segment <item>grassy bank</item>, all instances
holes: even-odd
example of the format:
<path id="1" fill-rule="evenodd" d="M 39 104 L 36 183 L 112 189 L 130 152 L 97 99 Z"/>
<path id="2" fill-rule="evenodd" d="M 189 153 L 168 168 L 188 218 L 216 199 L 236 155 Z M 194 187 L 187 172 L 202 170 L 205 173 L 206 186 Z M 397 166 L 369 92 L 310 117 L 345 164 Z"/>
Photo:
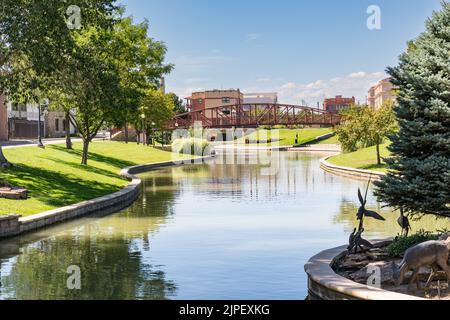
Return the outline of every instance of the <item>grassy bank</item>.
<path id="1" fill-rule="evenodd" d="M 387 171 L 386 165 L 382 164 L 381 166 L 377 165 L 377 160 L 376 147 L 371 147 L 369 148 L 362 149 L 352 153 L 343 154 L 336 156 L 332 157 L 328 160 L 331 164 L 359 169 L 372 170 L 374 171 L 385 172 Z M 386 143 L 381 146 L 381 156 L 385 158 L 389 156 L 390 153 L 387 149 L 389 143 Z"/>
<path id="2" fill-rule="evenodd" d="M 0 199 L 0 215 L 14 213 L 26 216 L 91 199 L 115 192 L 126 186 L 129 182 L 117 175 L 124 167 L 147 163 L 152 163 L 172 160 L 172 153 L 162 151 L 148 147 L 139 146 L 134 143 L 127 144 L 118 142 L 95 142 L 90 146 L 88 167 L 80 165 L 81 153 L 81 143 L 74 143 L 74 150 L 66 150 L 64 145 L 50 145 L 43 149 L 35 147 L 26 147 L 3 150 L 6 156 L 14 165 L 13 169 L 0 172 L 1 179 L 13 185 L 26 187 L 29 192 L 29 199 L 22 201 Z"/>
<path id="3" fill-rule="evenodd" d="M 310 143 L 320 136 L 333 132 L 333 128 L 327 128 L 311 129 L 278 129 L 268 130 L 260 129 L 249 135 L 244 138 L 241 138 L 239 142 L 245 143 L 245 139 L 250 139 L 254 145 L 254 141 L 266 141 L 267 139 L 280 140 L 277 142 L 273 142 L 274 145 L 289 146 L 295 145 L 296 135 L 298 134 L 299 139 L 298 144 L 306 144 Z"/>

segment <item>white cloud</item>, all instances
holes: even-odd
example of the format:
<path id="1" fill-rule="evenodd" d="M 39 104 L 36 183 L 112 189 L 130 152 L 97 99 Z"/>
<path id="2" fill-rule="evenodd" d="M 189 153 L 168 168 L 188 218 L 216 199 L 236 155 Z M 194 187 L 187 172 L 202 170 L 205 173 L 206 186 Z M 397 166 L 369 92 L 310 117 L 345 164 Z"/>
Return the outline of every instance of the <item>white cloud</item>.
<path id="1" fill-rule="evenodd" d="M 333 97 L 337 95 L 343 95 L 349 97 L 355 96 L 356 100 L 362 103 L 365 103 L 368 90 L 373 85 L 380 80 L 388 76 L 382 72 L 369 73 L 365 72 L 356 72 L 342 77 L 336 77 L 329 80 L 319 80 L 306 84 L 290 82 L 280 86 L 277 90 L 279 94 L 279 102 L 286 103 L 299 104 L 301 100 L 305 100 L 311 105 L 315 106 L 318 101 L 322 104 L 324 98 L 329 97 Z"/>
<path id="2" fill-rule="evenodd" d="M 258 33 L 250 33 L 246 35 L 246 38 L 245 36 L 247 42 L 254 41 L 261 39 L 263 36 L 262 34 Z"/>
<path id="3" fill-rule="evenodd" d="M 262 77 L 257 79 L 256 78 L 256 82 L 270 82 L 271 80 L 271 78 L 267 77 Z"/>
<path id="4" fill-rule="evenodd" d="M 288 82 L 290 83 L 287 83 L 281 86 L 281 89 L 284 90 L 292 90 L 296 88 L 296 84 L 292 82 Z"/>

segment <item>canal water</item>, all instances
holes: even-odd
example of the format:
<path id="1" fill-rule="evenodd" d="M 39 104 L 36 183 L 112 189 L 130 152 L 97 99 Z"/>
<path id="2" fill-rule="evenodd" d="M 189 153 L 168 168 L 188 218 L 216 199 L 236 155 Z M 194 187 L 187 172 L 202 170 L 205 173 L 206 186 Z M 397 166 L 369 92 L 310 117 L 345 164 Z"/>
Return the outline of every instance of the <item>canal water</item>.
<path id="1" fill-rule="evenodd" d="M 338 177 L 323 172 L 318 165 L 321 154 L 277 153 L 277 162 L 268 170 L 268 161 L 256 161 L 257 155 L 250 155 L 244 164 L 240 159 L 231 164 L 209 163 L 166 168 L 142 175 L 144 182 L 140 199 L 131 207 L 114 215 L 89 217 L 28 235 L 0 242 L 0 268 L 1 274 L 0 299 L 296 299 L 304 299 L 307 295 L 307 281 L 303 267 L 310 257 L 324 249 L 345 244 L 352 229 L 356 226 L 357 188 L 365 188 L 365 182 Z M 400 232 L 396 222 L 397 214 L 381 207 L 369 193 L 368 207 L 382 212 L 388 222 L 367 221 L 366 238 L 393 236 Z M 430 230 L 446 227 L 432 218 L 413 224 L 414 231 L 422 228 Z M 73 289 L 78 269 L 80 273 L 81 290 Z"/>

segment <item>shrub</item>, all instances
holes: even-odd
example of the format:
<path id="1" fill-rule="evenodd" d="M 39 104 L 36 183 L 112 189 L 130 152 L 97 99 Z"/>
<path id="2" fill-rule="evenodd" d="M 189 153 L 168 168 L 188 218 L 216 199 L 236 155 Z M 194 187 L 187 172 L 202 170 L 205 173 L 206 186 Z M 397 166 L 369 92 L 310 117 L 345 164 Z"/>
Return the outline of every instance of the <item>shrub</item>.
<path id="1" fill-rule="evenodd" d="M 179 139 L 175 140 L 172 144 L 172 151 L 176 153 L 193 155 L 200 156 L 204 156 L 209 155 L 210 151 L 211 151 L 211 147 L 210 143 L 205 140 L 201 139 L 191 138 L 185 139 Z"/>
<path id="2" fill-rule="evenodd" d="M 424 231 L 425 230 L 420 230 L 419 232 L 413 235 L 407 237 L 405 236 L 398 237 L 390 244 L 388 248 L 388 252 L 391 257 L 397 257 L 404 253 L 405 251 L 414 246 L 421 243 L 432 240 L 439 240 L 439 235 Z"/>

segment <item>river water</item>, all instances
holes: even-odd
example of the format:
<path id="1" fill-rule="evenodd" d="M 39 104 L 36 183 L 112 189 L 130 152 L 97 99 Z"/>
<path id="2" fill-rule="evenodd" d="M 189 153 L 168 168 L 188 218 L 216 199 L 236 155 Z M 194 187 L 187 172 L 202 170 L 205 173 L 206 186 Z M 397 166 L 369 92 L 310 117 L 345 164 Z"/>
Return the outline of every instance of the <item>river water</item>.
<path id="1" fill-rule="evenodd" d="M 319 166 L 320 154 L 277 153 L 277 165 L 268 170 L 267 165 L 252 161 L 257 155 L 252 155 L 242 164 L 221 164 L 212 162 L 167 168 L 142 175 L 143 180 L 142 197 L 131 207 L 114 215 L 89 217 L 20 237 L 0 242 L 0 268 L 1 274 L 0 299 L 287 299 L 298 300 L 307 297 L 307 280 L 303 267 L 310 257 L 322 250 L 345 244 L 352 229 L 356 226 L 357 189 L 366 187 L 366 182 L 333 176 L 322 171 Z M 386 222 L 367 221 L 365 238 L 392 237 L 401 231 L 395 222 L 399 214 L 381 208 L 369 192 L 368 207 L 379 211 L 387 218 Z M 415 231 L 421 228 L 432 230 L 447 227 L 432 219 L 426 219 L 412 225 Z M 73 279 L 80 270 L 80 283 Z M 74 283 L 81 285 L 81 289 L 73 289 Z"/>

